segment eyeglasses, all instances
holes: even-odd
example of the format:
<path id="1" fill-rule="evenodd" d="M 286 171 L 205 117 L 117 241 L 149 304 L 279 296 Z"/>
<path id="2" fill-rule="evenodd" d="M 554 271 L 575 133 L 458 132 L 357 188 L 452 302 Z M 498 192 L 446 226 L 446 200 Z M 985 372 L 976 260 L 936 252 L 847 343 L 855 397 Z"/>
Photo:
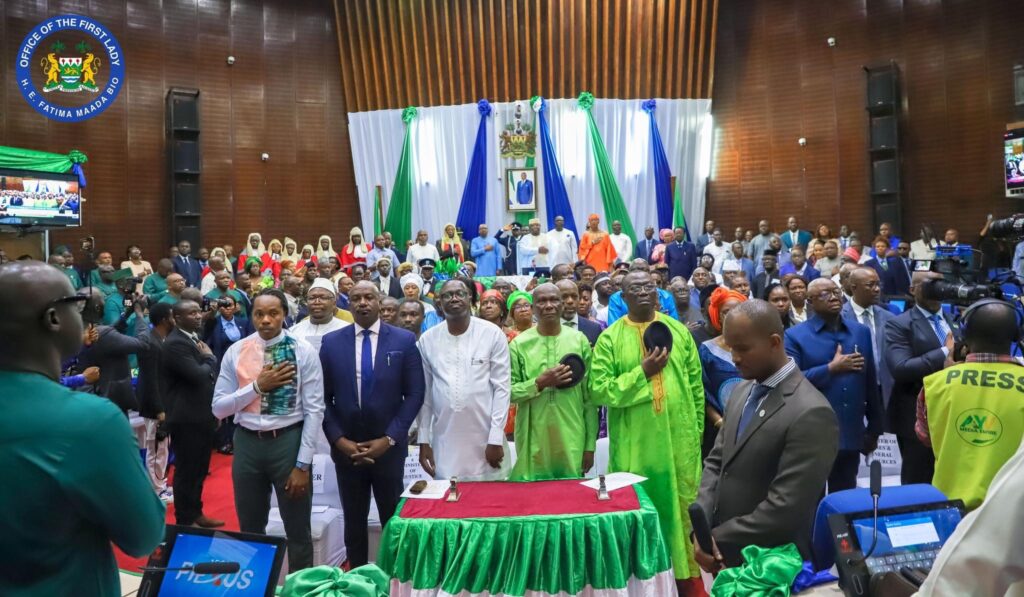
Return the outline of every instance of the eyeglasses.
<path id="1" fill-rule="evenodd" d="M 532 310 L 532 304 L 528 302 L 521 302 L 513 305 L 513 311 Z"/>
<path id="2" fill-rule="evenodd" d="M 320 302 L 331 302 L 333 297 L 329 296 L 321 295 L 308 295 L 307 298 L 307 303 Z"/>
<path id="3" fill-rule="evenodd" d="M 818 293 L 818 299 L 825 301 L 831 298 L 841 298 L 842 294 L 839 288 L 835 288 L 831 290 L 824 290 Z"/>
<path id="4" fill-rule="evenodd" d="M 657 287 L 652 282 L 651 284 L 639 285 L 635 285 L 629 286 L 627 290 L 631 293 L 636 294 L 648 294 L 655 291 Z"/>
<path id="5" fill-rule="evenodd" d="M 461 290 L 459 291 L 453 291 L 440 294 L 440 299 L 445 301 L 450 300 L 454 298 L 458 298 L 465 299 L 469 297 L 469 291 Z"/>
<path id="6" fill-rule="evenodd" d="M 66 296 L 50 301 L 43 310 L 44 313 L 52 307 L 63 304 L 73 304 L 78 313 L 82 313 L 84 311 L 86 303 L 89 299 L 89 297 L 85 295 L 79 295 L 74 295 Z"/>

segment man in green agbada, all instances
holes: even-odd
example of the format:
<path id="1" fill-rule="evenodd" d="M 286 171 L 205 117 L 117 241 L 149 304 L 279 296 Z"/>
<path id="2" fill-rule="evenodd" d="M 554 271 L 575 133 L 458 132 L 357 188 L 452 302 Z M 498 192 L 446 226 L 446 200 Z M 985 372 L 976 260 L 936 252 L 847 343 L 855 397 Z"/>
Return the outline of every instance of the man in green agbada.
<path id="1" fill-rule="evenodd" d="M 591 359 L 591 349 L 585 336 L 581 332 L 561 326 L 562 301 L 560 292 L 554 284 L 544 283 L 533 291 L 533 312 L 539 324 L 516 337 L 510 345 L 511 369 L 511 402 L 518 406 L 515 420 L 517 457 L 509 480 L 524 481 L 580 477 L 593 466 L 598 423 L 597 407 L 589 403 L 589 391 L 584 381 L 568 388 L 561 388 L 572 380 L 571 368 L 559 362 L 567 354 L 579 355 L 589 370 Z"/>
<path id="2" fill-rule="evenodd" d="M 629 312 L 600 335 L 595 347 L 589 382 L 591 399 L 595 404 L 607 406 L 608 431 L 610 443 L 609 471 L 628 471 L 648 478 L 642 485 L 657 509 L 681 595 L 703 594 L 700 571 L 693 558 L 693 548 L 689 540 L 690 526 L 685 510 L 695 501 L 701 474 L 701 441 L 704 417 L 704 398 L 698 353 L 692 337 L 685 327 L 673 319 L 657 312 L 657 288 L 647 271 L 633 271 L 622 280 L 622 292 Z M 653 321 L 660 321 L 670 329 L 673 340 L 671 351 L 659 347 L 648 353 L 644 350 L 643 335 Z"/>

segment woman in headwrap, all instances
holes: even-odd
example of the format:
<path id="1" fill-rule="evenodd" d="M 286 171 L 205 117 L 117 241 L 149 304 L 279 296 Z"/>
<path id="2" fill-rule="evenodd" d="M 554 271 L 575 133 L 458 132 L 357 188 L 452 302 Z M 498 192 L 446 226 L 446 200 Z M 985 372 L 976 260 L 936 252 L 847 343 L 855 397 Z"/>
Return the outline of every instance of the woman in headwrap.
<path id="1" fill-rule="evenodd" d="M 338 258 L 337 252 L 333 248 L 333 243 L 331 237 L 325 234 L 319 237 L 315 251 L 315 256 L 318 262 L 333 257 Z"/>
<path id="2" fill-rule="evenodd" d="M 533 327 L 533 318 L 532 307 L 533 299 L 532 295 L 521 290 L 515 290 L 509 297 L 506 304 L 512 316 L 512 320 L 515 330 L 519 333 L 523 332 Z"/>
<path id="3" fill-rule="evenodd" d="M 667 228 L 661 230 L 659 234 L 662 242 L 654 247 L 651 252 L 650 259 L 650 264 L 652 265 L 664 263 L 665 255 L 665 250 L 673 240 L 673 233 L 672 229 Z"/>
<path id="4" fill-rule="evenodd" d="M 269 265 L 270 261 L 270 257 L 263 242 L 260 233 L 254 232 L 249 234 L 247 241 L 242 251 L 239 253 L 237 261 L 237 272 L 245 272 L 247 260 L 254 257 Z"/>
<path id="5" fill-rule="evenodd" d="M 350 232 L 350 242 L 341 250 L 340 261 L 342 270 L 349 274 L 353 265 L 357 263 L 366 263 L 366 257 L 371 249 L 371 245 L 364 242 L 361 230 L 357 227 L 353 227 Z"/>
<path id="6" fill-rule="evenodd" d="M 307 244 L 302 247 L 302 250 L 296 262 L 296 269 L 299 270 L 306 268 L 310 264 L 312 269 L 316 269 L 318 261 L 316 256 L 314 253 L 314 246 Z"/>
<path id="7" fill-rule="evenodd" d="M 417 300 L 423 303 L 425 313 L 435 311 L 432 301 L 428 298 L 422 297 L 423 279 L 419 274 L 409 273 L 404 275 L 400 279 L 400 284 L 403 292 L 404 300 Z"/>
<path id="8" fill-rule="evenodd" d="M 445 225 L 443 233 L 440 239 L 435 243 L 439 254 L 442 261 L 448 259 L 455 259 L 457 263 L 463 263 L 465 259 L 463 244 L 454 224 L 450 223 Z"/>
<path id="9" fill-rule="evenodd" d="M 489 289 L 484 291 L 481 295 L 478 317 L 495 325 L 502 329 L 506 336 L 509 343 L 517 336 L 519 332 L 508 327 L 507 322 L 508 310 L 506 300 L 500 291 L 493 289 Z"/>
<path id="10" fill-rule="evenodd" d="M 713 445 L 730 395 L 734 386 L 742 380 L 732 360 L 731 349 L 722 334 L 724 320 L 729 311 L 748 299 L 745 295 L 724 287 L 718 287 L 711 294 L 708 304 L 708 315 L 711 326 L 719 335 L 698 345 L 698 352 L 702 367 L 702 377 L 706 402 L 706 415 L 704 441 L 702 447 L 702 455 L 706 456 Z"/>

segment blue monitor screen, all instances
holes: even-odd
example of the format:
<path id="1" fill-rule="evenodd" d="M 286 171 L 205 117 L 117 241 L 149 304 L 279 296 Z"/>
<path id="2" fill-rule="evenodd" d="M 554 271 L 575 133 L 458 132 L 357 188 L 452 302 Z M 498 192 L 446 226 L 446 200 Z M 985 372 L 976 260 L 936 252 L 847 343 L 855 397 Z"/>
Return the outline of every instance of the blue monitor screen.
<path id="1" fill-rule="evenodd" d="M 261 597 L 266 594 L 266 589 L 273 567 L 277 546 L 269 543 L 249 542 L 226 536 L 192 535 L 179 531 L 165 566 L 171 568 L 184 567 L 195 563 L 221 561 L 238 562 L 241 568 L 237 573 L 217 575 L 198 575 L 190 571 L 169 571 L 164 574 L 159 593 L 161 597 L 176 596 L 188 597 L 199 596 Z"/>
<path id="2" fill-rule="evenodd" d="M 878 542 L 873 556 L 883 556 L 898 552 L 912 552 L 939 549 L 954 531 L 961 519 L 959 509 L 952 507 L 947 509 L 878 516 Z M 873 518 L 869 517 L 854 520 L 853 524 L 861 550 L 866 551 L 872 543 L 873 529 Z"/>
<path id="3" fill-rule="evenodd" d="M 904 300 L 895 299 L 889 301 L 889 304 L 897 308 L 902 314 L 906 309 L 906 301 Z"/>

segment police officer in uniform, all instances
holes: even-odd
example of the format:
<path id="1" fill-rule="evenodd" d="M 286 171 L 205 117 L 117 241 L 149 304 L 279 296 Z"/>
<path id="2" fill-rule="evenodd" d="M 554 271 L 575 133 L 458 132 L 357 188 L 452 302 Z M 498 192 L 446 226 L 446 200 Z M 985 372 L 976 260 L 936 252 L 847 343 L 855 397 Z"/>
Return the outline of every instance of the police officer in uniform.
<path id="1" fill-rule="evenodd" d="M 954 364 L 948 357 L 944 369 L 925 377 L 919 398 L 916 432 L 923 444 L 931 446 L 936 458 L 933 484 L 952 499 L 961 498 L 969 510 L 980 506 L 995 474 L 1014 455 L 1024 436 L 1024 366 L 1011 355 L 1012 344 L 1020 338 L 1020 321 L 1012 304 L 996 299 L 983 299 L 966 310 L 962 318 L 965 342 L 968 352 L 965 363 Z"/>

